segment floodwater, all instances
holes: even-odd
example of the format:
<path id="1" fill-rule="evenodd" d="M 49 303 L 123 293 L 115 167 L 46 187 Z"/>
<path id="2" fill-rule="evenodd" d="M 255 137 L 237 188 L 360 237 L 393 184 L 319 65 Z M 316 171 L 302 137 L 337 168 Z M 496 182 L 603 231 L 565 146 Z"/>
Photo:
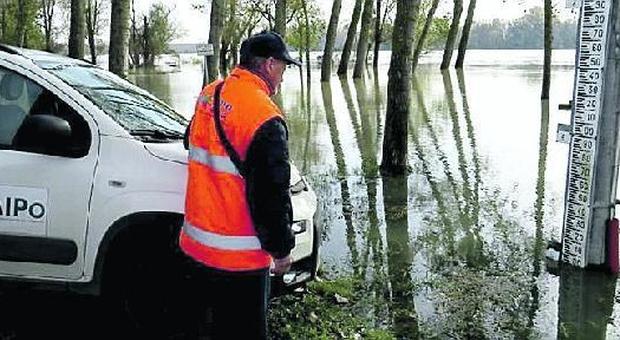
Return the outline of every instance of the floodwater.
<path id="1" fill-rule="evenodd" d="M 359 312 L 380 327 L 390 328 L 398 338 L 539 339 L 620 339 L 618 290 L 615 278 L 600 273 L 548 268 L 543 257 L 547 241 L 561 237 L 568 145 L 555 142 L 557 123 L 570 123 L 570 112 L 558 110 L 558 104 L 568 103 L 572 96 L 574 51 L 554 51 L 551 101 L 540 103 L 542 51 L 468 51 L 468 65 L 463 72 L 438 72 L 440 55 L 432 53 L 424 57 L 414 80 L 408 144 L 411 172 L 406 178 L 388 179 L 378 175 L 385 117 L 389 56 L 384 55 L 377 75 L 370 68 L 363 81 L 333 77 L 329 83 L 319 83 L 319 70 L 314 67 L 309 87 L 294 69 L 287 71 L 279 100 L 289 124 L 291 158 L 308 179 L 319 197 L 318 222 L 322 229 L 322 262 L 325 277 L 353 276 L 359 279 Z M 189 118 L 202 82 L 200 65 L 185 64 L 178 73 L 132 75 L 131 80 L 154 93 Z"/>

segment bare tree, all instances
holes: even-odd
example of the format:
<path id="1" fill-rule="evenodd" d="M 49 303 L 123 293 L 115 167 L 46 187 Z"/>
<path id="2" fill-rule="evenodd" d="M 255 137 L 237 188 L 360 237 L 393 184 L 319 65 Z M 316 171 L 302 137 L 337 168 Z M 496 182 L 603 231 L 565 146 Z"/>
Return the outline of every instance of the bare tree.
<path id="1" fill-rule="evenodd" d="M 348 64 L 355 36 L 357 32 L 357 28 L 359 21 L 361 12 L 362 4 L 362 0 L 355 0 L 355 4 L 350 25 L 349 26 L 345 42 L 341 56 L 337 73 L 339 75 L 346 75 L 348 70 Z"/>
<path id="2" fill-rule="evenodd" d="M 68 47 L 69 57 L 80 59 L 84 58 L 85 17 L 84 16 L 85 0 L 71 0 L 71 16 L 70 23 L 71 21 Z"/>
<path id="3" fill-rule="evenodd" d="M 384 41 L 383 30 L 385 26 L 387 18 L 392 12 L 396 4 L 396 0 L 387 0 L 385 8 L 382 15 L 380 15 L 381 11 L 381 0 L 377 0 L 376 5 L 375 29 L 374 40 L 373 66 L 374 70 L 378 68 L 378 62 L 380 50 L 380 46 Z"/>
<path id="4" fill-rule="evenodd" d="M 131 0 L 131 19 L 130 35 L 129 42 L 128 51 L 130 62 L 131 67 L 136 67 L 140 65 L 140 51 L 141 49 L 139 45 L 138 28 L 137 21 L 136 17 L 135 4 L 134 0 Z"/>
<path id="5" fill-rule="evenodd" d="M 368 48 L 368 39 L 370 32 L 370 28 L 373 8 L 372 7 L 372 0 L 364 0 L 364 6 L 360 31 L 358 42 L 356 57 L 356 61 L 354 69 L 353 78 L 361 78 L 363 74 L 363 71 L 366 65 L 366 60 Z"/>
<path id="6" fill-rule="evenodd" d="M 87 0 L 86 5 L 86 11 L 85 15 L 86 27 L 87 34 L 90 53 L 92 63 L 95 64 L 97 63 L 97 59 L 96 38 L 99 34 L 103 25 L 102 17 L 102 13 L 104 9 L 104 2 L 101 0 Z"/>
<path id="7" fill-rule="evenodd" d="M 553 38 L 552 31 L 552 21 L 553 17 L 552 13 L 553 11 L 552 4 L 552 0 L 544 0 L 544 54 L 543 75 L 543 79 L 541 95 L 541 99 L 549 99 L 549 95 L 551 76 L 551 69 L 552 47 Z"/>
<path id="8" fill-rule="evenodd" d="M 458 53 L 455 68 L 463 68 L 464 61 L 469 37 L 473 20 L 476 4 L 476 0 L 470 0 L 470 1 L 466 18 L 462 32 L 458 50 Z"/>
<path id="9" fill-rule="evenodd" d="M 109 53 L 109 70 L 114 73 L 122 77 L 125 77 L 126 73 L 128 50 L 129 24 L 130 0 L 111 0 L 110 40 Z"/>
<path id="10" fill-rule="evenodd" d="M 410 111 L 411 81 L 412 35 L 413 37 L 416 18 L 415 14 L 419 9 L 420 0 L 398 0 L 396 16 L 394 26 L 399 28 L 399 34 L 392 34 L 392 53 L 389 74 L 387 100 L 387 107 L 383 148 L 383 159 L 380 167 L 382 175 L 389 176 L 404 175 L 407 171 L 407 149 L 408 119 Z"/>
<path id="11" fill-rule="evenodd" d="M 419 57 L 424 47 L 425 42 L 432 24 L 436 10 L 439 4 L 439 0 L 432 0 L 431 6 L 426 17 L 425 24 L 419 37 L 416 46 L 412 62 L 412 71 L 415 71 L 418 63 Z"/>
<path id="12" fill-rule="evenodd" d="M 46 51 L 51 52 L 53 47 L 53 43 L 52 39 L 53 29 L 52 23 L 53 19 L 55 6 L 56 2 L 55 0 L 41 0 L 41 15 L 43 19 L 43 28 L 45 36 L 45 47 Z"/>
<path id="13" fill-rule="evenodd" d="M 341 6 L 341 0 L 334 0 L 332 6 L 332 10 L 329 24 L 326 37 L 326 41 L 322 60 L 321 71 L 321 81 L 327 81 L 331 78 L 332 57 L 333 49 L 337 32 L 339 17 Z"/>
<path id="14" fill-rule="evenodd" d="M 463 9 L 463 0 L 453 0 L 454 4 L 453 15 L 452 21 L 446 42 L 444 50 L 443 59 L 441 64 L 440 69 L 444 70 L 448 68 L 450 64 L 454 48 L 454 46 L 457 36 L 459 27 L 460 19 Z"/>

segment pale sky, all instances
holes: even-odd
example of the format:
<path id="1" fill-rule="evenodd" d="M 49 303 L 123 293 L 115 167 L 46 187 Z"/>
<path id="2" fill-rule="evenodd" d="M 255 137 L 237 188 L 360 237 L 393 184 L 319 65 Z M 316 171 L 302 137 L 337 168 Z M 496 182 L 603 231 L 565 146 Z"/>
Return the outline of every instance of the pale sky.
<path id="1" fill-rule="evenodd" d="M 176 21 L 185 33 L 183 37 L 179 38 L 174 42 L 181 43 L 193 43 L 206 41 L 207 37 L 208 17 L 204 14 L 191 8 L 193 3 L 206 3 L 210 0 L 180 0 L 178 1 L 161 1 L 175 7 L 173 14 Z M 478 0 L 475 15 L 475 21 L 490 21 L 496 18 L 508 20 L 516 18 L 524 14 L 530 8 L 536 6 L 542 6 L 542 0 Z M 578 11 L 565 8 L 566 0 L 554 0 L 554 5 L 561 18 L 575 16 Z M 341 26 L 345 21 L 345 19 L 350 17 L 355 0 L 343 0 L 340 21 Z M 331 9 L 332 0 L 314 0 L 319 3 L 326 21 L 328 21 Z M 135 0 L 135 4 L 137 13 L 147 10 L 150 4 L 159 0 Z M 438 12 L 438 15 L 452 11 L 452 1 L 442 0 L 442 4 Z M 466 0 L 463 16 L 464 17 L 467 9 L 468 1 Z"/>

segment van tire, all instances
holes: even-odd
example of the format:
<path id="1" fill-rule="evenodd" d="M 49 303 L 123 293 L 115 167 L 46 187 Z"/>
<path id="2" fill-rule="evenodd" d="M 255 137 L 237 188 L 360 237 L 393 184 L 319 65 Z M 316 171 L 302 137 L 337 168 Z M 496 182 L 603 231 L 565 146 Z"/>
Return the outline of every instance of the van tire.
<path id="1" fill-rule="evenodd" d="M 119 234 L 110 250 L 104 271 L 103 293 L 110 307 L 123 315 L 121 322 L 127 328 L 143 335 L 161 336 L 170 337 L 183 331 L 184 305 L 189 297 L 183 295 L 189 291 L 185 288 L 188 283 L 187 268 L 177 246 L 178 228 L 170 226 L 159 227 L 152 225 L 139 225 L 131 227 Z"/>

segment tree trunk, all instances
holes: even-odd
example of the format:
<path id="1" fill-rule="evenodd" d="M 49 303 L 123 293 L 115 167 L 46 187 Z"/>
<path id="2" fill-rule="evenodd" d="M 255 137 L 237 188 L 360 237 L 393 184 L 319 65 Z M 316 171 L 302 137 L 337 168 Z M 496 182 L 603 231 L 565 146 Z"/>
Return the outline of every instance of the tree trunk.
<path id="1" fill-rule="evenodd" d="M 463 68 L 464 61 L 467 48 L 468 42 L 469 37 L 473 20 L 476 4 L 476 0 L 470 0 L 467 15 L 462 32 L 458 50 L 458 53 L 455 68 Z"/>
<path id="2" fill-rule="evenodd" d="M 114 73 L 122 77 L 126 76 L 128 48 L 129 26 L 130 0 L 111 0 L 110 40 L 109 53 L 109 70 Z"/>
<path id="3" fill-rule="evenodd" d="M 136 18 L 135 5 L 134 0 L 131 0 L 131 31 L 129 49 L 129 56 L 131 60 L 132 67 L 135 68 L 140 65 L 140 52 L 138 48 L 139 45 L 138 40 L 138 33 L 137 29 Z"/>
<path id="4" fill-rule="evenodd" d="M 355 4 L 350 25 L 348 29 L 347 35 L 339 63 L 339 66 L 337 72 L 338 75 L 346 75 L 348 70 L 348 64 L 353 44 L 357 30 L 358 23 L 360 18 L 362 4 L 362 0 L 355 0 Z"/>
<path id="5" fill-rule="evenodd" d="M 84 57 L 85 18 L 84 14 L 85 4 L 85 0 L 71 0 L 71 20 L 68 47 L 69 57 L 79 59 L 83 59 Z"/>
<path id="6" fill-rule="evenodd" d="M 89 28 L 88 33 L 88 39 L 91 61 L 92 64 L 95 65 L 97 64 L 97 60 L 96 43 L 94 33 Z"/>
<path id="7" fill-rule="evenodd" d="M 425 24 L 417 42 L 412 62 L 412 71 L 415 71 L 416 68 L 427 37 L 433 22 L 434 16 L 440 0 L 433 0 L 430 8 L 426 18 Z"/>
<path id="8" fill-rule="evenodd" d="M 225 5 L 224 0 L 212 0 L 212 4 L 210 18 L 210 29 L 208 42 L 213 45 L 213 56 L 207 56 L 208 78 L 209 83 L 214 81 L 219 77 L 218 66 L 219 62 L 221 38 L 224 24 L 223 19 L 225 16 Z"/>
<path id="9" fill-rule="evenodd" d="M 381 40 L 382 31 L 381 26 L 381 0 L 376 0 L 376 6 L 375 23 L 374 42 L 373 65 L 373 69 L 378 69 L 378 59 Z"/>
<path id="10" fill-rule="evenodd" d="M 453 0 L 454 2 L 453 18 L 448 35 L 445 46 L 442 63 L 441 64 L 440 69 L 443 70 L 447 69 L 449 67 L 454 48 L 455 43 L 459 28 L 460 19 L 463 9 L 463 0 Z"/>
<path id="11" fill-rule="evenodd" d="M 333 50 L 337 32 L 339 17 L 341 6 L 341 0 L 334 0 L 333 2 L 331 15 L 326 37 L 326 41 L 322 60 L 321 71 L 321 81 L 327 81 L 331 78 L 332 58 Z"/>
<path id="12" fill-rule="evenodd" d="M 150 30 L 150 24 L 148 19 L 145 14 L 143 17 L 143 32 L 141 40 L 143 44 L 143 49 L 142 47 L 144 65 L 150 67 L 154 67 L 154 52 L 153 54 L 150 38 L 151 33 Z"/>
<path id="13" fill-rule="evenodd" d="M 281 35 L 284 40 L 286 37 L 286 12 L 287 0 L 277 0 L 276 4 L 275 17 L 275 23 L 274 30 Z"/>
<path id="14" fill-rule="evenodd" d="M 26 27 L 26 0 L 18 0 L 18 16 L 16 22 L 17 45 L 20 47 L 24 47 L 25 43 Z"/>
<path id="15" fill-rule="evenodd" d="M 230 45 L 230 43 L 223 38 L 222 39 L 220 53 L 220 71 L 222 75 L 222 78 L 226 76 L 228 72 L 228 60 L 227 56 L 229 51 Z"/>
<path id="16" fill-rule="evenodd" d="M 43 20 L 43 26 L 45 37 L 45 46 L 46 51 L 51 52 L 53 47 L 52 36 L 52 22 L 55 4 L 55 0 L 43 0 L 41 9 Z"/>
<path id="17" fill-rule="evenodd" d="M 6 14 L 7 10 L 6 9 L 6 5 L 3 5 L 2 8 L 2 18 L 1 35 L 2 42 L 5 42 L 6 40 L 7 25 L 6 18 Z"/>
<path id="18" fill-rule="evenodd" d="M 366 60 L 368 49 L 368 42 L 369 34 L 370 22 L 372 18 L 372 0 L 364 0 L 364 6 L 360 31 L 358 42 L 356 57 L 356 61 L 354 69 L 353 78 L 361 78 L 366 65 Z"/>
<path id="19" fill-rule="evenodd" d="M 550 87 L 552 48 L 552 43 L 553 39 L 552 32 L 552 15 L 553 9 L 551 0 L 544 0 L 544 53 L 543 76 L 542 90 L 541 95 L 541 99 L 549 99 L 549 93 Z"/>
<path id="20" fill-rule="evenodd" d="M 97 61 L 96 49 L 95 34 L 96 16 L 97 8 L 97 4 L 96 0 L 87 0 L 85 17 L 86 23 L 86 28 L 91 59 L 92 64 L 96 65 Z"/>
<path id="21" fill-rule="evenodd" d="M 305 21 L 305 41 L 306 65 L 307 81 L 309 82 L 311 78 L 310 45 L 310 26 L 308 13 L 307 6 L 307 0 L 302 0 L 302 7 L 304 15 Z"/>
<path id="22" fill-rule="evenodd" d="M 383 197 L 384 211 L 389 212 L 401 211 L 405 213 L 399 214 L 385 214 L 385 227 L 387 268 L 390 290 L 393 303 L 390 310 L 392 319 L 396 321 L 393 326 L 394 338 L 399 339 L 415 339 L 420 338 L 419 323 L 415 302 L 411 297 L 415 295 L 416 288 L 410 276 L 413 266 L 416 250 L 409 234 L 408 213 L 408 179 L 404 176 L 394 178 L 387 178 L 383 180 Z M 376 209 L 375 205 L 372 210 Z"/>
<path id="23" fill-rule="evenodd" d="M 391 176 L 404 175 L 407 171 L 407 149 L 408 119 L 410 110 L 411 82 L 412 37 L 414 33 L 416 8 L 419 8 L 419 0 L 398 0 L 396 17 L 393 26 L 399 28 L 400 34 L 393 34 L 392 41 L 392 53 L 389 74 L 387 100 L 387 107 L 383 145 L 383 159 L 380 167 L 382 175 Z"/>
<path id="24" fill-rule="evenodd" d="M 231 45 L 231 56 L 232 60 L 231 65 L 233 65 L 233 66 L 238 64 L 238 43 L 239 45 L 238 41 L 234 41 Z"/>

